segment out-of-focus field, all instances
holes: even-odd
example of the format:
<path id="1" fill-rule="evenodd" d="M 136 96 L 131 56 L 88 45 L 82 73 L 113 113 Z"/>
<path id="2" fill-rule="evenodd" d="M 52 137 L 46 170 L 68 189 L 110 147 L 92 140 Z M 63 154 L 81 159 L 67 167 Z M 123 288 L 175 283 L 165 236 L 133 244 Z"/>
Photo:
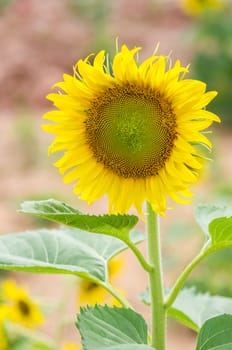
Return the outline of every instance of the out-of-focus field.
<path id="1" fill-rule="evenodd" d="M 129 47 L 142 46 L 141 58 L 144 58 L 152 52 L 158 42 L 160 42 L 159 53 L 168 54 L 172 51 L 172 60 L 180 58 L 182 63 L 186 64 L 193 59 L 195 44 L 191 45 L 191 27 L 193 19 L 182 13 L 177 0 L 165 1 L 162 7 L 157 9 L 154 1 L 145 0 L 121 0 L 107 2 L 106 14 L 96 14 L 98 7 L 87 9 L 79 4 L 83 1 L 53 0 L 40 1 L 34 0 L 14 0 L 1 9 L 0 18 L 1 63 L 0 70 L 0 233 L 2 234 L 40 227 L 49 224 L 16 212 L 21 201 L 31 199 L 46 199 L 51 197 L 66 201 L 83 211 L 104 213 L 107 209 L 104 200 L 94 204 L 90 209 L 72 193 L 72 186 L 64 185 L 58 171 L 51 165 L 55 158 L 47 159 L 47 148 L 52 136 L 43 133 L 40 128 L 42 114 L 52 106 L 44 99 L 53 83 L 61 80 L 63 72 L 72 73 L 72 67 L 78 59 L 99 50 L 103 47 L 114 52 L 116 37 L 119 44 L 126 43 Z M 209 164 L 198 185 L 194 187 L 195 199 L 193 205 L 178 207 L 168 213 L 161 223 L 162 229 L 166 232 L 163 236 L 163 248 L 165 259 L 165 280 L 169 288 L 177 275 L 198 249 L 202 239 L 202 235 L 197 228 L 192 230 L 193 208 L 196 202 L 222 203 L 224 201 L 231 204 L 232 144 L 231 129 L 219 125 L 214 128 L 213 140 L 214 144 L 214 162 Z M 37 275 L 21 273 L 13 273 L 14 278 L 19 281 L 26 281 L 34 294 L 52 304 L 64 296 L 68 278 L 63 276 Z M 147 307 L 140 302 L 137 297 L 146 287 L 146 277 L 131 254 L 126 252 L 126 271 L 121 274 L 117 285 L 126 291 L 132 304 L 149 320 Z M 195 342 L 195 334 L 173 322 L 170 328 L 168 343 L 168 350 L 193 350 Z M 43 328 L 47 334 L 54 335 L 56 315 L 51 312 Z M 78 340 L 78 335 L 74 325 L 66 327 L 63 338 Z M 67 309 L 75 322 L 75 290 L 72 290 L 70 301 L 67 305 Z M 174 221 L 176 225 L 174 234 L 170 233 Z M 142 223 L 139 228 L 144 229 Z"/>

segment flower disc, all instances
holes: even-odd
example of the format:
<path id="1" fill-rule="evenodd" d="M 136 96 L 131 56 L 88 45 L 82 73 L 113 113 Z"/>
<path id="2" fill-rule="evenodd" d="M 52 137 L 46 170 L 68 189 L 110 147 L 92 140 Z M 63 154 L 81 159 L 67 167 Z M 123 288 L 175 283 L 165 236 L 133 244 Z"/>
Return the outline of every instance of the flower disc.
<path id="1" fill-rule="evenodd" d="M 55 164 L 64 176 L 64 183 L 75 181 L 74 192 L 90 204 L 106 193 L 109 199 L 109 211 L 116 213 L 126 213 L 133 205 L 140 213 L 144 200 L 149 201 L 156 212 L 164 215 L 167 196 L 180 203 L 188 202 L 180 196 L 192 196 L 188 186 L 196 181 L 203 162 L 197 161 L 201 156 L 195 145 L 202 143 L 211 149 L 211 142 L 200 132 L 216 121 L 220 121 L 216 115 L 203 109 L 215 96 L 216 92 L 205 92 L 206 85 L 200 81 L 183 79 L 183 73 L 187 73 L 187 68 L 181 66 L 178 60 L 172 68 L 166 69 L 168 58 L 161 56 L 151 56 L 140 64 L 133 58 L 139 47 L 130 51 L 124 44 L 121 49 L 115 56 L 112 63 L 112 75 L 109 68 L 104 66 L 105 54 L 102 50 L 97 54 L 92 64 L 87 59 L 78 61 L 74 76 L 64 75 L 64 81 L 57 84 L 66 94 L 56 93 L 47 96 L 59 110 L 46 113 L 44 118 L 56 123 L 42 126 L 47 131 L 57 135 L 49 149 L 50 152 L 65 150 L 64 156 Z"/>
<path id="2" fill-rule="evenodd" d="M 175 130 L 175 118 L 170 107 L 169 103 L 149 88 L 139 88 L 135 85 L 130 85 L 126 84 L 117 86 L 106 90 L 103 95 L 96 98 L 91 105 L 86 122 L 86 137 L 89 145 L 97 161 L 101 163 L 107 168 L 120 177 L 129 178 L 145 178 L 149 176 L 157 175 L 159 171 L 165 164 L 171 153 L 176 135 Z"/>

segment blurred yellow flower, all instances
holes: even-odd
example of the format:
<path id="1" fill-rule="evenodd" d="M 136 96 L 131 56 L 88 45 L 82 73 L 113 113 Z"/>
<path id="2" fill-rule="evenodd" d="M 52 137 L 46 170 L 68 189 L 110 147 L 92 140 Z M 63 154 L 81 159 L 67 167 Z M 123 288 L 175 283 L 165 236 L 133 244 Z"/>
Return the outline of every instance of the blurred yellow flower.
<path id="1" fill-rule="evenodd" d="M 105 302 L 108 296 L 107 292 L 104 288 L 93 282 L 88 280 L 82 280 L 80 283 L 79 287 L 79 291 L 77 299 L 78 308 L 80 306 L 88 305 L 87 304 L 92 306 L 96 304 L 101 304 Z"/>
<path id="2" fill-rule="evenodd" d="M 110 260 L 109 259 L 108 266 L 108 278 L 110 283 L 113 284 L 114 284 L 116 279 L 122 270 L 125 264 L 125 260 L 124 260 L 123 256 L 120 255 L 115 257 Z"/>
<path id="3" fill-rule="evenodd" d="M 64 344 L 62 348 L 62 350 L 82 350 L 82 349 L 81 345 L 77 345 L 73 343 L 69 342 L 68 342 Z"/>
<path id="4" fill-rule="evenodd" d="M 64 80 L 54 85 L 64 92 L 51 93 L 47 96 L 58 110 L 47 112 L 43 117 L 53 123 L 42 125 L 45 131 L 57 135 L 49 148 L 49 153 L 64 151 L 64 155 L 55 163 L 64 177 L 64 183 L 75 182 L 74 193 L 90 204 L 104 195 L 108 195 L 109 213 L 122 214 L 127 213 L 132 206 L 141 214 L 144 201 L 148 201 L 155 212 L 164 215 L 167 208 L 167 197 L 178 203 L 188 204 L 192 195 L 189 189 L 190 185 L 197 182 L 199 170 L 203 166 L 197 161 L 201 155 L 195 145 L 204 144 L 211 148 L 212 144 L 202 132 L 211 125 L 213 121 L 220 121 L 219 117 L 204 109 L 217 94 L 215 91 L 206 92 L 206 84 L 200 81 L 184 78 L 189 68 L 181 66 L 179 59 L 172 65 L 169 57 L 154 54 L 140 63 L 138 59 L 138 47 L 130 49 L 124 44 L 114 57 L 112 63 L 108 63 L 108 56 L 101 50 L 92 60 L 89 55 L 86 59 L 78 61 L 73 76 L 64 74 Z"/>
<path id="5" fill-rule="evenodd" d="M 0 350 L 7 350 L 9 349 L 8 342 L 6 335 L 4 331 L 1 327 L 1 324 L 0 327 Z"/>
<path id="6" fill-rule="evenodd" d="M 6 305 L 2 304 L 0 304 L 0 350 L 7 350 L 9 349 L 8 345 L 8 341 L 4 328 L 4 322 L 8 319 L 9 315 L 9 309 Z"/>
<path id="7" fill-rule="evenodd" d="M 182 7 L 185 12 L 191 15 L 198 15 L 207 11 L 216 11 L 221 10 L 224 8 L 225 2 L 221 0 L 182 0 Z"/>
<path id="8" fill-rule="evenodd" d="M 114 298 L 101 286 L 91 281 L 83 279 L 79 285 L 79 292 L 77 298 L 77 304 L 78 308 L 81 306 L 89 305 L 93 306 L 96 304 L 102 304 L 107 303 L 111 305 L 115 305 L 120 306 L 119 302 Z M 118 256 L 110 260 L 108 264 L 108 279 L 111 284 L 114 284 L 117 277 L 121 270 L 123 266 L 124 262 L 123 258 Z M 122 291 L 118 290 L 122 294 L 126 294 Z"/>
<path id="9" fill-rule="evenodd" d="M 22 325 L 27 328 L 34 328 L 39 325 L 43 322 L 43 316 L 38 306 L 30 297 L 26 289 L 24 288 L 19 288 L 13 280 L 5 280 L 2 285 L 1 297 L 3 302 L 8 308 L 8 319 L 13 322 L 18 323 Z"/>

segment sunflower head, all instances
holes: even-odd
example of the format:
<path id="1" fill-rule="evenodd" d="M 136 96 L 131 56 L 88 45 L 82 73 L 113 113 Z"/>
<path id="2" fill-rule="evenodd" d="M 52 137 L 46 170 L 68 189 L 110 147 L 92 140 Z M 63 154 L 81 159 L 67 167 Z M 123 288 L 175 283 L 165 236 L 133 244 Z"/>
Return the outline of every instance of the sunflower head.
<path id="1" fill-rule="evenodd" d="M 27 328 L 34 328 L 39 325 L 43 322 L 43 316 L 39 308 L 35 302 L 31 299 L 26 289 L 22 288 L 19 288 L 13 280 L 5 280 L 2 285 L 2 298 L 4 303 L 8 310 L 8 319 L 13 322 L 18 323 L 22 325 Z"/>
<path id="2" fill-rule="evenodd" d="M 2 303 L 0 303 L 0 350 L 7 350 L 9 349 L 9 345 L 6 332 L 5 333 L 4 323 L 9 317 L 9 309 L 7 306 Z"/>
<path id="3" fill-rule="evenodd" d="M 116 299 L 115 299 L 101 286 L 90 280 L 84 279 L 80 281 L 78 293 L 77 298 L 77 304 L 78 308 L 81 306 L 89 305 L 93 306 L 96 304 L 103 304 L 107 303 L 111 305 L 120 306 Z M 108 262 L 108 279 L 111 284 L 114 285 L 116 284 L 116 280 L 120 273 L 122 269 L 124 262 L 123 258 L 121 256 L 117 256 L 112 259 Z M 118 290 L 122 294 L 126 294 L 122 291 Z"/>
<path id="4" fill-rule="evenodd" d="M 0 328 L 0 350 L 7 350 L 9 349 L 9 345 L 7 337 L 4 331 L 4 329 Z"/>
<path id="5" fill-rule="evenodd" d="M 113 284 L 114 284 L 121 273 L 123 268 L 125 265 L 125 261 L 123 255 L 119 255 L 109 260 L 108 265 L 108 278 L 110 283 Z"/>
<path id="6" fill-rule="evenodd" d="M 86 304 L 93 306 L 96 304 L 101 304 L 105 303 L 108 296 L 107 292 L 105 289 L 94 282 L 89 280 L 81 280 L 81 281 L 79 285 L 79 290 L 77 298 L 77 305 L 78 307 L 88 305 Z"/>
<path id="7" fill-rule="evenodd" d="M 197 15 L 203 14 L 204 12 L 211 11 L 219 11 L 225 8 L 225 1 L 221 0 L 182 0 L 182 7 L 185 12 L 190 15 L 196 16 Z"/>
<path id="8" fill-rule="evenodd" d="M 74 192 L 90 204 L 105 194 L 109 197 L 109 212 L 124 214 L 133 206 L 141 213 L 143 201 L 148 200 L 157 213 L 164 214 L 166 207 L 166 199 L 170 198 L 177 202 L 184 203 L 190 202 L 181 196 L 192 197 L 188 187 L 196 182 L 203 163 L 198 161 L 201 155 L 196 146 L 202 144 L 211 149 L 211 143 L 201 132 L 219 119 L 216 115 L 205 110 L 206 105 L 217 95 L 216 91 L 206 92 L 206 86 L 203 82 L 184 78 L 188 70 L 177 61 L 171 66 L 169 57 L 153 55 L 140 63 L 136 55 L 141 48 L 128 49 L 124 44 L 120 51 L 116 53 L 111 65 L 107 64 L 105 51 L 100 51 L 90 63 L 88 58 L 77 62 L 73 76 L 65 74 L 62 82 L 54 85 L 63 91 L 49 94 L 48 99 L 52 101 L 57 109 L 46 113 L 43 117 L 53 122 L 43 126 L 44 130 L 55 134 L 55 138 L 49 148 L 49 153 L 64 151 L 64 155 L 55 164 L 59 169 L 66 183 L 75 181 Z"/>
<path id="9" fill-rule="evenodd" d="M 65 342 L 63 345 L 62 350 L 82 350 L 82 349 L 81 345 L 77 345 L 73 343 L 69 342 Z"/>

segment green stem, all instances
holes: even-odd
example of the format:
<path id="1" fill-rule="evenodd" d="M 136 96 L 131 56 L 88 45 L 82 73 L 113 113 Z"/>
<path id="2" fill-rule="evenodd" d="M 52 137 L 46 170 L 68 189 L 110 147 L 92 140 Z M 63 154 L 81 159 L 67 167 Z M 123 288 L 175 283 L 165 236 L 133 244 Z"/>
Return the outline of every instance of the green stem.
<path id="1" fill-rule="evenodd" d="M 124 241 L 133 252 L 137 258 L 141 265 L 145 271 L 150 272 L 152 270 L 152 266 L 148 263 L 141 252 L 137 247 L 137 246 L 133 244 L 130 240 L 129 238 L 128 240 L 124 240 Z"/>
<path id="2" fill-rule="evenodd" d="M 151 298 L 151 318 L 152 316 L 151 325 L 152 329 L 151 330 L 151 345 L 157 350 L 166 350 L 166 311 L 164 307 L 163 279 L 162 274 L 161 256 L 160 237 L 158 218 L 157 214 L 152 210 L 151 205 L 147 202 L 147 233 L 148 255 L 149 262 L 153 268 L 149 273 L 150 288 Z"/>
<path id="3" fill-rule="evenodd" d="M 167 310 L 174 302 L 177 297 L 187 278 L 196 265 L 206 256 L 206 251 L 202 250 L 192 261 L 184 270 L 178 278 L 170 292 L 165 302 L 165 306 Z"/>
<path id="4" fill-rule="evenodd" d="M 94 283 L 102 287 L 108 291 L 123 307 L 128 308 L 132 308 L 132 307 L 126 298 L 125 298 L 108 282 L 109 281 L 105 282 L 97 278 L 92 276 L 88 276 L 88 279 L 86 276 L 85 278 Z"/>
<path id="5" fill-rule="evenodd" d="M 127 308 L 132 308 L 129 302 L 116 290 L 115 290 L 111 284 L 98 280 L 97 284 L 101 285 L 104 288 L 124 307 Z"/>

